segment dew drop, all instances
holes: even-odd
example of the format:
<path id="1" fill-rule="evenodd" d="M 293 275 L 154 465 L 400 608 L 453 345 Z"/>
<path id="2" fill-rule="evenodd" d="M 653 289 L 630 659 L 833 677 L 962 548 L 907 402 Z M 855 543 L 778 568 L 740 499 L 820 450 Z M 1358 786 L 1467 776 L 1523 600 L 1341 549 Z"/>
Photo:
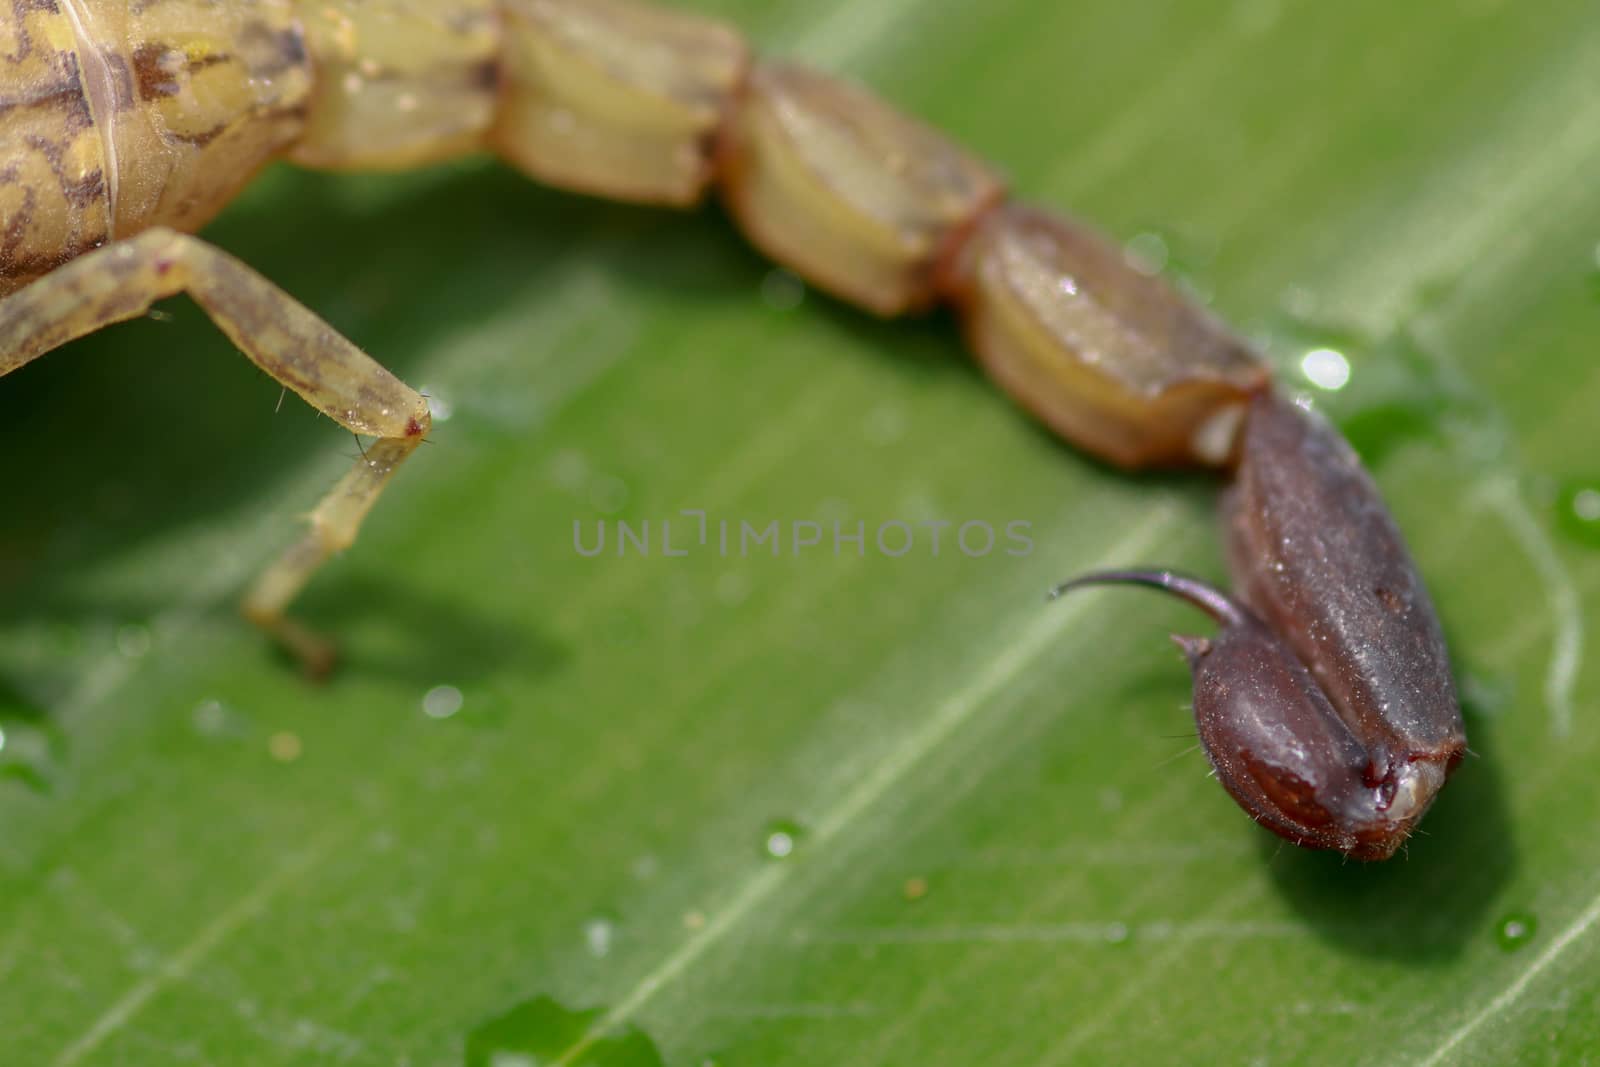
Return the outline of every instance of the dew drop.
<path id="1" fill-rule="evenodd" d="M 766 273 L 760 284 L 760 295 L 763 303 L 774 310 L 785 311 L 794 309 L 804 301 L 806 284 L 798 277 L 786 269 L 774 268 Z"/>
<path id="2" fill-rule="evenodd" d="M 645 1033 L 630 1025 L 601 1029 L 607 1011 L 601 1008 L 571 1010 L 546 995 L 524 1001 L 505 1013 L 483 1023 L 466 1036 L 465 1067 L 545 1067 L 553 1063 L 570 1063 L 593 1067 L 663 1067 L 664 1062 L 656 1045 Z"/>
<path id="3" fill-rule="evenodd" d="M 1457 388 L 1442 375 L 1440 358 L 1425 351 L 1404 327 L 1381 337 L 1319 315 L 1317 298 L 1306 290 L 1296 289 L 1287 294 L 1278 312 L 1268 324 L 1263 343 L 1275 354 L 1274 363 L 1293 366 L 1297 376 L 1319 390 L 1342 392 L 1338 427 L 1368 467 L 1374 467 L 1400 446 L 1414 440 L 1453 440 L 1452 421 L 1471 409 Z M 1493 417 L 1475 412 L 1469 418 L 1473 424 L 1490 425 Z M 1352 373 L 1359 363 L 1361 374 Z"/>
<path id="4" fill-rule="evenodd" d="M 1575 492 L 1573 499 L 1573 511 L 1577 518 L 1585 522 L 1593 522 L 1600 521 L 1600 489 L 1585 488 Z"/>
<path id="5" fill-rule="evenodd" d="M 1129 939 L 1130 933 L 1128 926 L 1121 922 L 1113 922 L 1106 925 L 1101 933 L 1108 943 L 1116 944 L 1125 942 Z"/>
<path id="6" fill-rule="evenodd" d="M 789 820 L 776 820 L 767 826 L 763 840 L 763 849 L 766 856 L 775 859 L 785 859 L 791 856 L 798 846 L 805 830 L 797 823 Z"/>
<path id="7" fill-rule="evenodd" d="M 421 701 L 421 707 L 424 714 L 433 719 L 443 719 L 451 717 L 461 710 L 464 702 L 463 694 L 457 687 L 449 685 L 440 685 L 432 688 L 426 692 Z"/>
<path id="8" fill-rule="evenodd" d="M 1531 913 L 1517 912 L 1506 916 L 1500 921 L 1496 933 L 1496 939 L 1501 948 L 1506 951 L 1516 951 L 1532 940 L 1537 931 L 1537 920 Z"/>
<path id="9" fill-rule="evenodd" d="M 615 935 L 615 924 L 609 919 L 602 917 L 593 917 L 584 924 L 583 933 L 585 944 L 590 954 L 596 958 L 604 958 L 610 953 Z"/>
<path id="10" fill-rule="evenodd" d="M 1600 548 L 1600 479 L 1569 482 L 1562 486 L 1558 494 L 1557 527 L 1570 540 L 1585 547 Z"/>
<path id="11" fill-rule="evenodd" d="M 1306 352 L 1300 362 L 1300 369 L 1306 380 L 1316 387 L 1329 391 L 1338 391 L 1350 382 L 1351 370 L 1348 359 L 1337 349 L 1326 347 L 1316 347 Z"/>

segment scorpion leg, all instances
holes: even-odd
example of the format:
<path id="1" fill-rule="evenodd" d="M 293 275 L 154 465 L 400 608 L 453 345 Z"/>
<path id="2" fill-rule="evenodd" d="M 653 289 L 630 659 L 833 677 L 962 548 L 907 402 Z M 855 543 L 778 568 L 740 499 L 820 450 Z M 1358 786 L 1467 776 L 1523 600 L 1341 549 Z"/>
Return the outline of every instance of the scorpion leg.
<path id="1" fill-rule="evenodd" d="M 141 315 L 157 300 L 186 292 L 245 355 L 276 380 L 351 432 L 380 438 L 310 514 L 310 530 L 261 575 L 244 600 L 243 613 L 295 655 L 309 674 L 324 675 L 333 665 L 333 646 L 285 613 L 290 603 L 324 561 L 353 542 L 361 523 L 397 466 L 421 443 L 431 424 L 427 401 L 290 296 L 229 255 L 195 237 L 156 228 L 82 256 L 0 301 L 0 377 L 72 339 Z"/>

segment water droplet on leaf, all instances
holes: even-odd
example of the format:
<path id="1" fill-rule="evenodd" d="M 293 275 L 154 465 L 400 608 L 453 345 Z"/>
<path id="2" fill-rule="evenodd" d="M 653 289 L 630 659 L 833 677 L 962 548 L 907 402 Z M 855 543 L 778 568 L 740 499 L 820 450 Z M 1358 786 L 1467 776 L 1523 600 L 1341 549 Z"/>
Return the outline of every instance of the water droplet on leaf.
<path id="1" fill-rule="evenodd" d="M 1600 548 L 1600 479 L 1570 482 L 1562 487 L 1557 497 L 1557 528 L 1570 540 L 1585 547 Z"/>
<path id="2" fill-rule="evenodd" d="M 632 1025 L 602 1030 L 605 1009 L 570 1010 L 546 995 L 529 999 L 481 1025 L 467 1035 L 465 1067 L 539 1067 L 558 1062 L 584 1067 L 664 1067 L 662 1056 L 652 1040 Z"/>
<path id="3" fill-rule="evenodd" d="M 1501 948 L 1507 951 L 1517 950 L 1532 940 L 1537 930 L 1537 921 L 1531 913 L 1512 913 L 1502 919 L 1497 929 L 1496 938 Z"/>
<path id="4" fill-rule="evenodd" d="M 615 925 L 610 919 L 596 916 L 585 922 L 583 929 L 585 944 L 591 955 L 597 958 L 602 958 L 608 955 L 611 949 L 615 933 Z"/>
<path id="5" fill-rule="evenodd" d="M 1336 391 L 1344 388 L 1350 382 L 1351 370 L 1349 362 L 1345 355 L 1336 349 L 1328 347 L 1315 347 L 1306 352 L 1300 362 L 1300 369 L 1306 380 L 1316 387 L 1329 391 Z"/>
<path id="6" fill-rule="evenodd" d="M 440 685 L 432 688 L 422 697 L 421 706 L 425 715 L 433 719 L 443 719 L 451 717 L 461 710 L 464 702 L 463 694 L 456 686 Z"/>
<path id="7" fill-rule="evenodd" d="M 768 857 L 775 859 L 785 859 L 793 854 L 804 834 L 803 828 L 797 823 L 790 820 L 774 820 L 766 829 L 763 839 L 763 850 Z"/>

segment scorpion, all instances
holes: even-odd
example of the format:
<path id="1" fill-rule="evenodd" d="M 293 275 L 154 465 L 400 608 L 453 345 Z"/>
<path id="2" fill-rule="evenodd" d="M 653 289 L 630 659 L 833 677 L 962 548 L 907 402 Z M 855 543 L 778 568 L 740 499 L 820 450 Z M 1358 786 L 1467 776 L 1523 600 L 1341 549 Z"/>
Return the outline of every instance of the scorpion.
<path id="1" fill-rule="evenodd" d="M 682 209 L 718 193 L 739 228 L 769 257 L 831 295 L 883 318 L 952 306 L 972 353 L 991 380 L 1053 433 L 1114 467 L 1207 467 L 1224 477 L 1223 523 L 1235 593 L 1165 568 L 1088 574 L 1054 591 L 1111 583 L 1145 585 L 1188 600 L 1217 622 L 1216 637 L 1174 636 L 1191 666 L 1199 740 L 1221 784 L 1253 819 L 1295 844 L 1377 861 L 1401 847 L 1466 751 L 1442 629 L 1400 532 L 1354 452 L 1327 420 L 1273 388 L 1266 366 L 1216 318 L 1084 224 L 1011 199 L 997 170 L 860 86 L 793 63 L 759 58 L 735 28 L 695 13 L 606 0 L 13 0 L 0 21 L 0 376 L 99 328 L 145 314 L 155 301 L 186 293 L 260 369 L 353 434 L 375 439 L 309 516 L 309 529 L 261 573 L 243 599 L 242 613 L 317 674 L 331 666 L 332 645 L 287 611 L 322 562 L 349 547 L 387 482 L 430 432 L 429 402 L 270 281 L 195 234 L 271 160 L 333 170 L 395 170 L 487 150 L 538 181 L 583 194 Z"/>

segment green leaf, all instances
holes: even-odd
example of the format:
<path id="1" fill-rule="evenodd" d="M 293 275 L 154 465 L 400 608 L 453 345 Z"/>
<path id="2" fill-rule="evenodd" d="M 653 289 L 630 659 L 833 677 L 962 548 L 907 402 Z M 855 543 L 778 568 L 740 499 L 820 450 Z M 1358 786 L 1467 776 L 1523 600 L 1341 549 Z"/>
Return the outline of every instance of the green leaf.
<path id="1" fill-rule="evenodd" d="M 0 382 L 0 678 L 0 1042 L 14 1064 L 557 1064 L 1572 1063 L 1600 1047 L 1600 727 L 1595 720 L 1600 504 L 1600 263 L 1600 28 L 1590 2 L 1087 4 L 708 0 L 764 45 L 862 78 L 1006 167 L 1021 194 L 1072 210 L 1160 259 L 1267 349 L 1289 387 L 1311 390 L 1365 451 L 1425 573 L 1451 637 L 1474 750 L 1405 856 L 1371 867 L 1280 846 L 1237 811 L 1190 748 L 1186 674 L 1165 634 L 1203 625 L 1177 604 L 1111 592 L 1045 605 L 1053 581 L 1108 563 L 1162 563 L 1220 575 L 1213 485 L 1201 478 L 1120 476 L 1051 441 L 982 381 L 947 320 L 880 324 L 773 274 L 714 210 L 676 216 L 562 196 L 484 162 L 402 176 L 349 178 L 274 170 L 209 231 L 451 410 L 431 445 L 400 474 L 357 546 L 316 579 L 302 611 L 344 642 L 345 669 L 323 687 L 308 686 L 232 614 L 238 590 L 354 455 L 355 443 L 254 372 L 188 303 L 84 341 Z M 882 522 L 1029 522 L 1032 552 L 964 555 L 952 538 L 892 559 L 870 543 Z M 737 550 L 738 523 L 822 523 L 823 545 L 779 558 Z M 656 551 L 583 558 L 572 531 L 650 521 Z M 1301 365 L 1318 348 L 1344 357 L 1348 385 L 1317 392 Z M 832 545 L 833 522 L 867 524 L 866 551 Z M 659 550 L 665 520 L 683 557 Z"/>

